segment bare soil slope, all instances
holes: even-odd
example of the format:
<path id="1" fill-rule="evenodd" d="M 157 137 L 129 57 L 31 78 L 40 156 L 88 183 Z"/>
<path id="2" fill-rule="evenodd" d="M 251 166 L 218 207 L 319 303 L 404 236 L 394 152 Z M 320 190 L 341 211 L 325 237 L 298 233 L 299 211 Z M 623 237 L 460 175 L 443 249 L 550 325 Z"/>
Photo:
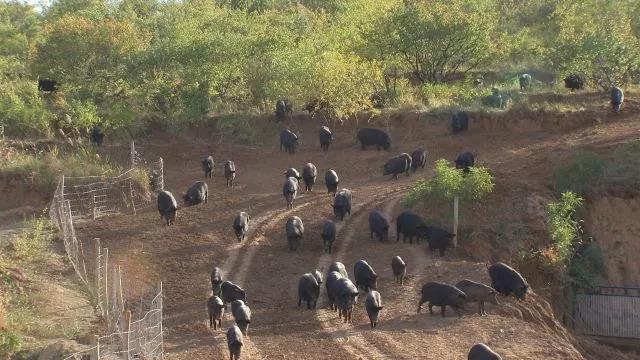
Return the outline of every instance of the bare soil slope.
<path id="1" fill-rule="evenodd" d="M 458 136 L 448 135 L 446 117 L 419 117 L 416 113 L 378 118 L 376 125 L 388 128 L 395 142 L 391 151 L 362 150 L 356 145 L 354 128 L 334 128 L 337 139 L 327 153 L 321 153 L 316 139 L 319 125 L 301 116 L 291 125 L 300 133 L 301 147 L 294 156 L 279 152 L 275 138 L 272 146 L 248 147 L 197 139 L 187 142 L 155 137 L 144 144 L 147 153 L 153 152 L 165 158 L 165 186 L 178 197 L 194 181 L 203 179 L 199 161 L 209 153 L 217 160 L 213 179 L 209 181 L 209 204 L 181 209 L 175 226 L 163 226 L 155 210 L 136 215 L 107 218 L 78 230 L 83 238 L 100 237 L 115 261 L 122 265 L 129 298 L 134 301 L 148 286 L 162 279 L 165 290 L 165 347 L 168 359 L 221 359 L 228 356 L 223 331 L 214 332 L 208 328 L 205 306 L 211 268 L 221 266 L 226 278 L 246 288 L 253 317 L 244 351 L 247 359 L 414 359 L 463 359 L 472 343 L 485 342 L 508 359 L 584 359 L 571 335 L 555 320 L 551 307 L 542 297 L 533 294 L 523 303 L 501 298 L 501 306 L 487 306 L 489 316 L 481 317 L 471 312 L 460 319 L 450 312 L 446 318 L 416 311 L 419 290 L 426 281 L 456 282 L 464 278 L 488 282 L 484 261 L 509 260 L 520 243 L 539 244 L 543 239 L 544 224 L 541 211 L 551 195 L 546 185 L 552 167 L 575 148 L 603 142 L 628 141 L 640 128 L 628 112 L 613 117 L 605 111 L 574 114 L 568 120 L 530 117 L 537 126 L 503 116 L 474 119 L 469 132 Z M 380 175 L 383 162 L 399 152 L 409 152 L 420 146 L 428 148 L 429 169 L 441 157 L 453 160 L 459 151 L 466 149 L 477 151 L 480 162 L 496 171 L 497 188 L 484 205 L 463 209 L 461 250 L 441 258 L 419 246 L 395 242 L 395 230 L 391 230 L 390 241 L 383 244 L 369 238 L 367 216 L 371 209 L 381 209 L 392 219 L 402 210 L 401 195 L 418 179 L 429 175 L 431 169 L 394 181 Z M 352 324 L 344 324 L 327 308 L 323 285 L 317 311 L 297 307 L 297 282 L 300 274 L 327 266 L 333 261 L 343 261 L 351 275 L 356 260 L 365 259 L 377 270 L 384 307 L 380 327 L 371 331 L 361 300 L 357 304 Z M 354 210 L 341 224 L 333 253 L 323 255 L 319 233 L 323 220 L 332 217 L 332 198 L 325 192 L 323 174 L 329 167 L 338 171 L 342 186 L 353 190 Z M 298 196 L 293 209 L 287 211 L 281 193 L 284 169 L 292 166 L 301 169 L 306 162 L 314 162 L 320 174 L 315 191 Z M 299 215 L 305 224 L 305 238 L 298 252 L 288 251 L 283 227 L 288 216 Z M 237 211 L 247 211 L 252 217 L 250 235 L 244 243 L 237 243 L 231 225 Z M 408 276 L 404 287 L 394 284 L 389 264 L 393 255 L 401 255 L 408 264 Z M 234 159 L 238 170 L 237 185 L 233 190 L 225 189 L 221 165 L 225 159 Z M 229 313 L 222 322 L 225 329 L 233 323 Z"/>

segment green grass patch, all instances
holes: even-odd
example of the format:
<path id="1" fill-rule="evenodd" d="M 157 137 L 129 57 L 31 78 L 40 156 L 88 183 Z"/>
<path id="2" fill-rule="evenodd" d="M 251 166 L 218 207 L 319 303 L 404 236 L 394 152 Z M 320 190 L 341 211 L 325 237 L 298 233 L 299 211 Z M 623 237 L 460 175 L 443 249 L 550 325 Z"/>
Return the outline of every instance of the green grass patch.
<path id="1" fill-rule="evenodd" d="M 570 191 L 583 196 L 591 192 L 595 192 L 617 186 L 621 186 L 631 189 L 640 187 L 640 139 L 616 148 L 611 159 L 605 159 L 599 155 L 592 152 L 579 152 L 567 163 L 555 168 L 553 174 L 553 187 L 558 192 Z"/>
<path id="2" fill-rule="evenodd" d="M 582 152 L 575 155 L 571 161 L 567 164 L 556 168 L 553 174 L 553 186 L 556 191 L 561 193 L 566 191 L 570 191 L 574 193 L 583 195 L 589 190 L 598 185 L 602 179 L 605 172 L 605 161 L 596 154 L 589 152 Z"/>

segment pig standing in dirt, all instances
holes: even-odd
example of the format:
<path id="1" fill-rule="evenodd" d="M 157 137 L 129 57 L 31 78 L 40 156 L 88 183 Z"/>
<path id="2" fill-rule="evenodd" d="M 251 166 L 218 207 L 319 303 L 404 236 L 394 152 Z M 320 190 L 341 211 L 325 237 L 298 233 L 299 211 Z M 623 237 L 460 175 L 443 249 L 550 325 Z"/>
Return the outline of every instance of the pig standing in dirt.
<path id="1" fill-rule="evenodd" d="M 408 237 L 409 240 L 412 244 L 414 236 L 419 245 L 420 236 L 423 236 L 424 229 L 427 227 L 423 219 L 418 215 L 412 212 L 408 211 L 404 211 L 397 217 L 396 222 L 397 237 L 396 241 L 398 242 L 401 234 L 403 237 L 403 242 L 407 242 L 406 241 Z"/>
<path id="2" fill-rule="evenodd" d="M 519 82 L 520 90 L 523 92 L 530 89 L 530 88 L 532 84 L 532 78 L 530 74 L 524 73 L 519 76 Z"/>
<path id="3" fill-rule="evenodd" d="M 199 204 L 203 202 L 207 205 L 208 199 L 208 188 L 207 184 L 203 181 L 198 181 L 191 185 L 183 197 L 184 202 L 185 206 L 191 206 Z"/>
<path id="4" fill-rule="evenodd" d="M 452 133 L 455 134 L 468 130 L 468 128 L 469 118 L 467 113 L 463 111 L 459 112 L 457 112 L 453 114 L 451 123 L 452 127 Z"/>
<path id="5" fill-rule="evenodd" d="M 391 263 L 392 271 L 394 276 L 394 280 L 402 285 L 403 285 L 404 278 L 406 274 L 406 264 L 403 259 L 399 256 L 394 256 L 392 259 Z"/>
<path id="6" fill-rule="evenodd" d="M 226 336 L 228 348 L 230 355 L 230 360 L 240 360 L 241 351 L 243 344 L 243 336 L 241 331 L 238 326 L 235 325 L 228 329 Z"/>
<path id="7" fill-rule="evenodd" d="M 378 150 L 382 149 L 387 150 L 391 147 L 391 140 L 388 134 L 382 130 L 378 129 L 370 128 L 364 128 L 359 130 L 357 134 L 357 138 L 361 145 L 362 149 L 365 149 L 366 146 L 375 146 Z"/>
<path id="8" fill-rule="evenodd" d="M 315 269 L 314 273 L 307 273 L 301 276 L 299 280 L 298 287 L 298 306 L 300 306 L 303 301 L 307 303 L 307 308 L 309 309 L 316 308 L 317 301 L 319 297 L 320 290 L 320 286 L 322 283 L 322 275 L 320 271 L 316 270 Z"/>
<path id="9" fill-rule="evenodd" d="M 471 166 L 472 168 L 475 164 L 475 155 L 470 152 L 466 152 L 459 154 L 459 155 L 455 161 L 456 167 L 456 169 L 463 169 L 464 173 L 469 173 Z"/>
<path id="10" fill-rule="evenodd" d="M 329 270 L 326 279 L 326 291 L 329 302 L 330 308 L 335 311 L 337 308 L 336 297 L 338 295 L 333 292 L 337 289 L 336 285 L 338 280 L 344 278 L 340 272 L 336 271 Z"/>
<path id="11" fill-rule="evenodd" d="M 205 178 L 212 178 L 212 173 L 214 166 L 214 160 L 212 156 L 207 156 L 202 162 L 202 168 L 204 172 Z"/>
<path id="12" fill-rule="evenodd" d="M 293 203 L 297 195 L 298 187 L 298 180 L 294 177 L 289 177 L 283 185 L 283 195 L 287 203 L 287 209 L 293 209 Z"/>
<path id="13" fill-rule="evenodd" d="M 290 251 L 295 251 L 298 247 L 303 238 L 304 232 L 304 227 L 301 219 L 297 216 L 293 216 L 287 219 L 285 226 L 285 230 Z"/>
<path id="14" fill-rule="evenodd" d="M 411 154 L 411 167 L 414 174 L 417 170 L 419 166 L 420 167 L 424 169 L 426 165 L 427 156 L 426 151 L 422 148 L 421 148 L 414 150 Z"/>
<path id="15" fill-rule="evenodd" d="M 229 281 L 224 281 L 221 285 L 221 298 L 225 304 L 227 304 L 235 300 L 241 300 L 246 302 L 246 293 L 244 289 L 233 283 Z"/>
<path id="16" fill-rule="evenodd" d="M 569 88 L 572 91 L 584 89 L 584 88 L 586 84 L 586 80 L 584 76 L 583 75 L 575 74 L 569 74 L 564 80 L 565 88 Z"/>
<path id="17" fill-rule="evenodd" d="M 503 263 L 499 262 L 488 267 L 488 272 L 492 283 L 492 287 L 499 293 L 505 296 L 512 294 L 519 300 L 525 300 L 529 286 L 525 279 L 514 269 Z"/>
<path id="18" fill-rule="evenodd" d="M 370 320 L 371 326 L 373 328 L 377 326 L 379 319 L 379 313 L 383 308 L 379 291 L 371 290 L 367 295 L 365 299 L 365 308 L 367 312 L 368 316 Z"/>
<path id="19" fill-rule="evenodd" d="M 622 89 L 616 86 L 614 86 L 611 91 L 611 102 L 614 112 L 618 113 L 621 109 L 621 106 L 624 100 L 624 93 Z"/>
<path id="20" fill-rule="evenodd" d="M 323 241 L 323 251 L 331 254 L 332 250 L 333 243 L 335 242 L 336 234 L 336 227 L 335 223 L 331 220 L 326 220 L 323 225 L 322 230 L 321 236 Z"/>
<path id="21" fill-rule="evenodd" d="M 250 218 L 246 212 L 241 212 L 234 218 L 233 227 L 239 243 L 244 240 L 248 231 Z"/>
<path id="22" fill-rule="evenodd" d="M 343 188 L 336 195 L 334 199 L 333 210 L 334 208 L 334 215 L 342 221 L 346 213 L 350 215 L 351 211 L 352 201 L 352 195 L 351 190 Z"/>
<path id="23" fill-rule="evenodd" d="M 419 227 L 419 230 L 423 233 L 427 240 L 429 249 L 433 251 L 434 250 L 439 250 L 440 256 L 444 256 L 445 252 L 447 248 L 453 247 L 453 239 L 456 235 L 438 227 L 432 226 L 427 226 L 425 227 Z"/>
<path id="24" fill-rule="evenodd" d="M 333 135 L 330 129 L 326 126 L 322 126 L 320 129 L 319 134 L 319 141 L 321 146 L 321 150 L 326 151 L 328 151 L 329 146 L 332 142 L 333 138 Z"/>
<path id="25" fill-rule="evenodd" d="M 376 290 L 377 288 L 377 275 L 371 266 L 364 260 L 360 260 L 355 263 L 354 268 L 354 273 L 355 283 L 358 289 L 362 289 L 366 292 L 371 289 Z"/>
<path id="26" fill-rule="evenodd" d="M 498 304 L 496 296 L 496 291 L 492 288 L 486 285 L 466 279 L 465 279 L 454 285 L 459 289 L 464 292 L 467 297 L 467 302 L 478 302 L 478 311 L 479 315 L 483 316 L 487 314 L 485 310 L 485 302 L 490 302 L 495 305 Z"/>
<path id="27" fill-rule="evenodd" d="M 314 164 L 310 163 L 307 163 L 303 168 L 303 172 L 302 177 L 304 181 L 305 185 L 305 191 L 307 191 L 311 192 L 316 180 L 317 176 L 317 169 Z"/>
<path id="28" fill-rule="evenodd" d="M 419 314 L 423 303 L 428 302 L 429 313 L 433 315 L 432 306 L 440 306 L 442 317 L 445 317 L 446 306 L 451 306 L 460 318 L 462 315 L 460 310 L 464 308 L 466 301 L 466 295 L 459 289 L 452 285 L 436 282 L 428 282 L 422 287 L 421 294 L 421 299 L 419 302 L 417 311 Z"/>
<path id="29" fill-rule="evenodd" d="M 370 236 L 372 240 L 374 233 L 378 239 L 381 243 L 384 240 L 388 237 L 389 226 L 389 222 L 386 217 L 382 212 L 378 211 L 372 211 L 369 216 L 369 220 Z"/>
<path id="30" fill-rule="evenodd" d="M 226 182 L 226 186 L 229 187 L 233 187 L 233 183 L 236 176 L 236 170 L 235 163 L 230 160 L 225 162 L 224 170 Z"/>
<path id="31" fill-rule="evenodd" d="M 290 130 L 286 129 L 280 133 L 280 151 L 284 150 L 290 154 L 294 154 L 298 143 L 298 136 Z"/>
<path id="32" fill-rule="evenodd" d="M 212 290 L 215 295 L 220 296 L 221 286 L 223 282 L 222 277 L 222 272 L 220 268 L 215 266 L 211 273 L 210 278 Z"/>
<path id="33" fill-rule="evenodd" d="M 358 296 L 358 291 L 356 287 L 349 279 L 342 277 L 332 284 L 332 289 L 339 312 L 339 317 L 344 317 L 344 323 L 351 322 L 352 312 Z"/>
<path id="34" fill-rule="evenodd" d="M 294 168 L 288 168 L 284 173 L 286 179 L 293 177 L 297 179 L 299 182 L 302 178 L 302 177 L 298 171 Z"/>
<path id="35" fill-rule="evenodd" d="M 212 292 L 208 299 L 207 306 L 209 318 L 209 323 L 210 327 L 213 327 L 215 331 L 220 327 L 221 329 L 221 323 L 224 312 L 224 305 L 223 301 L 219 297 L 214 295 Z"/>
<path id="36" fill-rule="evenodd" d="M 251 311 L 249 307 L 245 303 L 243 300 L 235 300 L 231 302 L 231 311 L 237 326 L 241 330 L 242 334 L 246 336 L 248 331 L 249 324 L 251 323 Z"/>
<path id="37" fill-rule="evenodd" d="M 502 357 L 491 349 L 486 345 L 482 343 L 478 343 L 473 345 L 469 351 L 467 359 L 470 360 L 502 360 Z"/>
<path id="38" fill-rule="evenodd" d="M 337 174 L 334 170 L 330 169 L 325 173 L 325 183 L 329 194 L 330 193 L 331 193 L 335 196 L 339 182 L 339 179 Z"/>
<path id="39" fill-rule="evenodd" d="M 412 160 L 410 155 L 406 153 L 403 153 L 399 155 L 388 160 L 383 167 L 383 176 L 392 175 L 392 179 L 398 179 L 398 174 L 405 173 L 408 177 L 411 166 Z"/>
<path id="40" fill-rule="evenodd" d="M 157 200 L 157 205 L 161 220 L 165 219 L 167 225 L 171 225 L 175 220 L 176 218 L 177 208 L 177 203 L 173 195 L 167 191 L 163 190 L 158 193 Z"/>
<path id="41" fill-rule="evenodd" d="M 331 264 L 329 268 L 329 272 L 331 271 L 335 271 L 340 273 L 343 277 L 348 278 L 349 278 L 346 268 L 343 263 L 339 262 L 335 262 Z"/>

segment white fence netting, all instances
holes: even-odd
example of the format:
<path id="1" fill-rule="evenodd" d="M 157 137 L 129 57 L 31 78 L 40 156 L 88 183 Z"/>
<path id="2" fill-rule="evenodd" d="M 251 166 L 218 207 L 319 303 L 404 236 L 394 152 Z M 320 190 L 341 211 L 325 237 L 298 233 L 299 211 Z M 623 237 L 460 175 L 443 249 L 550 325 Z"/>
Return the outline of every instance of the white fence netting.
<path id="1" fill-rule="evenodd" d="M 55 191 L 50 208 L 50 216 L 60 232 L 68 258 L 81 280 L 86 286 L 97 311 L 104 319 L 109 335 L 96 337 L 96 344 L 66 358 L 87 360 L 102 359 L 163 359 L 163 341 L 162 320 L 163 298 L 162 283 L 155 289 L 148 298 L 141 298 L 139 303 L 132 307 L 123 297 L 123 275 L 120 268 L 109 264 L 109 250 L 101 246 L 99 239 L 78 239 L 73 222 L 91 220 L 118 213 L 134 213 L 152 205 L 154 197 L 136 186 L 140 180 L 135 178 L 141 170 L 133 167 L 117 177 L 62 177 Z M 141 161 L 132 143 L 132 165 L 143 166 L 148 175 L 150 188 L 154 191 L 163 190 L 163 159 L 149 163 Z"/>

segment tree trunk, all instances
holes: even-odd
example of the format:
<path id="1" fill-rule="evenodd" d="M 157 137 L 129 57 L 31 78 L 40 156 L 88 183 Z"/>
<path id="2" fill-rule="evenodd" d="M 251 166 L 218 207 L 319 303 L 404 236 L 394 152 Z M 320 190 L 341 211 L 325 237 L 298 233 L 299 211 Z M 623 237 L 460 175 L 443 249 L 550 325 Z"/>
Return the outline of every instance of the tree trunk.
<path id="1" fill-rule="evenodd" d="M 454 248 L 457 248 L 458 238 L 458 224 L 459 202 L 459 197 L 455 195 L 453 206 L 454 210 L 453 219 L 453 234 L 455 235 L 452 240 L 452 244 Z"/>

